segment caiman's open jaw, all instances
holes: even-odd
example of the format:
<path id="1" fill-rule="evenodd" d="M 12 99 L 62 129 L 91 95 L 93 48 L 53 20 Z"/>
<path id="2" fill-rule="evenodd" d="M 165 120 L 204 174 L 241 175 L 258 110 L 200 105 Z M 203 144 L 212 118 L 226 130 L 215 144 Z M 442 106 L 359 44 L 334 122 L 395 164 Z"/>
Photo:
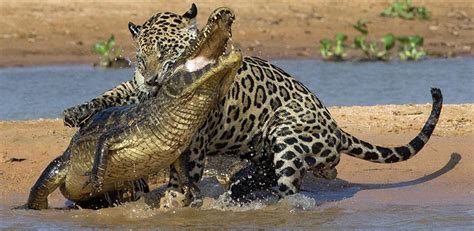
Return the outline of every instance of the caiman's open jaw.
<path id="1" fill-rule="evenodd" d="M 227 50 L 227 46 L 232 37 L 231 26 L 235 19 L 235 15 L 231 9 L 224 7 L 222 7 L 215 10 L 210 16 L 207 23 L 198 35 L 198 37 L 192 45 L 188 47 L 181 57 L 172 64 L 173 66 L 167 72 L 161 73 L 164 77 L 154 76 L 156 77 L 147 81 L 148 85 L 153 86 L 160 86 L 162 81 L 172 76 L 172 73 L 179 69 L 183 68 L 188 72 L 195 72 L 201 70 L 208 65 L 207 69 L 216 64 L 220 56 L 228 54 L 235 51 L 233 45 Z"/>
<path id="2" fill-rule="evenodd" d="M 228 8 L 223 7 L 217 9 L 211 14 L 205 27 L 201 31 L 196 41 L 188 51 L 186 57 L 185 67 L 190 73 L 201 69 L 207 65 L 216 63 L 218 57 L 234 49 L 231 47 L 228 51 L 227 45 L 232 36 L 231 30 L 231 26 L 235 18 L 235 16 L 232 10 Z"/>
<path id="3" fill-rule="evenodd" d="M 166 81 L 162 86 L 173 86 L 168 90 L 176 92 L 169 94 L 174 95 L 179 91 L 181 96 L 192 92 L 198 88 L 203 89 L 205 88 L 217 90 L 221 96 L 229 89 L 236 73 L 242 63 L 242 53 L 230 43 L 231 35 L 231 26 L 235 18 L 232 10 L 225 8 L 219 8 L 214 11 L 209 18 L 205 27 L 201 30 L 192 46 L 188 47 L 184 53 L 180 57 L 165 74 L 166 78 L 160 78 Z"/>

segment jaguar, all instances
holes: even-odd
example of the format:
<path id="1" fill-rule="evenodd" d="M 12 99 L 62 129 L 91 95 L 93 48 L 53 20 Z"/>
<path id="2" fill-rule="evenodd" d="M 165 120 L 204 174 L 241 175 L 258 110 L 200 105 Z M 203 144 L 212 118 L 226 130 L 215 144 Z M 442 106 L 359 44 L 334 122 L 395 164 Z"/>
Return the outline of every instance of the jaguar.
<path id="1" fill-rule="evenodd" d="M 53 160 L 46 168 L 31 189 L 26 208 L 35 209 L 44 209 L 48 207 L 48 195 L 59 187 L 63 195 L 79 207 L 97 209 L 139 199 L 140 194 L 148 191 L 146 177 L 166 168 L 178 158 L 191 141 L 191 139 L 207 119 L 207 114 L 218 104 L 233 82 L 233 78 L 242 60 L 242 53 L 236 48 L 223 53 L 223 46 L 207 46 L 208 42 L 215 44 L 227 39 L 227 34 L 222 34 L 220 30 L 204 30 L 199 36 L 198 41 L 174 64 L 164 81 L 160 81 L 160 89 L 157 94 L 141 103 L 108 108 L 97 113 L 83 126 L 72 137 L 69 145 L 62 155 Z M 186 190 L 185 197 L 175 202 L 193 205 L 201 199 L 199 189 L 193 183 L 181 182 Z M 201 63 L 204 57 L 210 62 Z M 185 176 L 181 179 L 189 179 Z"/>
<path id="2" fill-rule="evenodd" d="M 227 155 L 233 158 L 237 156 L 252 163 L 241 169 L 232 177 L 228 193 L 234 201 L 244 201 L 255 190 L 273 190 L 280 198 L 299 192 L 303 177 L 308 171 L 319 177 L 334 179 L 337 175 L 336 167 L 340 160 L 340 153 L 377 163 L 393 163 L 407 160 L 419 152 L 428 141 L 435 128 L 442 109 L 442 95 L 440 89 L 431 88 L 433 103 L 430 115 L 418 135 L 407 144 L 395 147 L 382 147 L 359 139 L 340 128 L 328 110 L 316 96 L 301 83 L 280 68 L 263 59 L 256 57 L 245 57 L 227 94 L 216 108 L 209 113 L 208 119 L 193 138 L 190 144 L 180 157 L 181 162 L 186 164 L 186 176 L 194 182 L 200 181 L 207 157 Z M 190 10 L 182 15 L 171 13 L 158 13 L 140 26 L 129 22 L 129 29 L 137 45 L 137 58 L 138 66 L 135 72 L 135 78 L 86 103 L 64 110 L 65 123 L 70 126 L 79 126 L 95 113 L 107 107 L 135 103 L 150 94 L 146 85 L 160 81 L 160 75 L 175 58 L 180 56 L 180 50 L 192 44 L 197 28 L 196 21 L 197 9 L 194 3 Z M 223 7 L 215 10 L 211 15 L 207 25 L 214 23 L 231 23 L 236 17 L 231 9 Z M 182 192 L 180 178 L 173 163 L 170 168 L 169 188 Z M 231 33 L 229 29 L 229 43 L 231 43 Z"/>

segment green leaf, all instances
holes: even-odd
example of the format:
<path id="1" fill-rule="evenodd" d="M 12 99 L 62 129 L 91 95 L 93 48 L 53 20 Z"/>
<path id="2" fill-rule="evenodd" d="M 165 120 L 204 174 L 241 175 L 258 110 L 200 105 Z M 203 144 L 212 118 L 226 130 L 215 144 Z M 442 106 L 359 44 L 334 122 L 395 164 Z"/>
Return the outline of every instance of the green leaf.
<path id="1" fill-rule="evenodd" d="M 106 55 L 108 51 L 108 49 L 105 43 L 103 42 L 99 42 L 101 43 L 96 43 L 93 48 L 95 52 L 103 56 L 104 55 Z"/>
<path id="2" fill-rule="evenodd" d="M 416 15 L 420 18 L 423 19 L 429 19 L 431 16 L 431 12 L 429 11 L 424 7 L 416 7 L 415 10 Z"/>
<path id="3" fill-rule="evenodd" d="M 398 1 L 394 3 L 393 4 L 392 6 L 393 12 L 398 13 L 404 11 L 405 7 L 405 4 L 401 3 L 403 2 L 398 2 Z"/>
<path id="4" fill-rule="evenodd" d="M 382 38 L 383 45 L 385 50 L 389 50 L 393 48 L 395 44 L 395 36 L 392 34 L 390 33 L 386 35 Z"/>
<path id="5" fill-rule="evenodd" d="M 330 40 L 325 38 L 320 40 L 321 47 L 320 48 L 320 52 L 323 58 L 326 59 L 330 59 L 333 55 L 332 51 L 331 53 L 332 43 L 334 43 Z"/>
<path id="6" fill-rule="evenodd" d="M 358 37 L 354 38 L 354 44 L 355 48 L 361 49 L 364 50 L 365 48 L 365 36 L 356 36 Z"/>
<path id="7" fill-rule="evenodd" d="M 320 44 L 325 48 L 329 49 L 332 45 L 332 41 L 326 38 L 320 40 Z"/>
<path id="8" fill-rule="evenodd" d="M 413 35 L 415 36 L 410 36 L 408 37 L 409 41 L 410 44 L 414 44 L 416 46 L 422 46 L 423 44 L 423 39 L 424 41 L 423 37 L 422 37 L 418 35 Z"/>
<path id="9" fill-rule="evenodd" d="M 342 33 L 337 33 L 335 36 L 336 42 L 338 42 L 342 44 L 343 42 L 347 40 L 347 35 L 346 35 Z"/>
<path id="10" fill-rule="evenodd" d="M 114 47 L 115 45 L 116 44 L 114 35 L 110 35 L 112 36 L 108 39 L 107 43 L 107 47 L 110 49 Z"/>
<path id="11" fill-rule="evenodd" d="M 397 39 L 400 43 L 404 44 L 408 44 L 409 42 L 409 38 L 406 36 L 399 36 L 401 37 L 397 37 Z"/>
<path id="12" fill-rule="evenodd" d="M 320 53 L 324 59 L 327 59 L 329 57 L 329 53 L 328 50 L 327 50 L 322 47 L 320 49 Z"/>
<path id="13" fill-rule="evenodd" d="M 414 13 L 412 12 L 407 11 L 403 11 L 399 13 L 399 15 L 401 18 L 410 20 L 414 19 Z"/>

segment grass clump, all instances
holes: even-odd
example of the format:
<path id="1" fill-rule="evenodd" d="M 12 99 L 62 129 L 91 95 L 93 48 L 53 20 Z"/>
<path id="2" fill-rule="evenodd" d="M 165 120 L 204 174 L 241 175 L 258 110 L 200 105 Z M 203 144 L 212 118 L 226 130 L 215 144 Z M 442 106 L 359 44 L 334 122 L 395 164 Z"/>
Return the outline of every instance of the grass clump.
<path id="1" fill-rule="evenodd" d="M 331 40 L 326 38 L 321 40 L 320 41 L 321 46 L 320 48 L 320 52 L 323 58 L 323 59 L 327 60 L 336 61 L 342 61 L 347 55 L 346 50 L 347 46 L 345 43 L 348 37 L 345 34 L 341 33 L 337 33 L 335 36 L 335 40 Z"/>
<path id="2" fill-rule="evenodd" d="M 353 42 L 350 46 L 346 44 L 348 36 L 342 33 L 337 33 L 335 36 L 335 40 L 325 38 L 320 40 L 320 52 L 324 60 L 329 61 L 344 61 L 347 55 L 347 50 L 352 49 L 364 55 L 365 57 L 359 60 L 372 61 L 389 61 L 392 57 L 392 49 L 398 45 L 398 56 L 401 61 L 414 61 L 422 59 L 426 57 L 426 53 L 423 48 L 423 37 L 416 35 L 398 37 L 391 33 L 387 34 L 375 41 L 368 38 L 369 32 L 366 20 L 358 20 L 352 27 L 361 34 L 353 38 Z"/>
<path id="3" fill-rule="evenodd" d="M 412 35 L 414 36 L 406 36 L 398 37 L 397 39 L 401 45 L 400 44 L 398 55 L 400 59 L 401 60 L 405 61 L 410 60 L 414 60 L 414 61 L 422 59 L 426 57 L 426 53 L 423 48 L 423 37 L 416 35 Z"/>
<path id="4" fill-rule="evenodd" d="M 391 55 L 390 51 L 395 45 L 395 40 L 396 42 L 395 36 L 391 33 L 387 34 L 380 39 L 379 42 L 371 41 L 367 40 L 368 34 L 367 22 L 364 20 L 358 20 L 358 22 L 352 27 L 361 33 L 361 35 L 355 37 L 353 43 L 353 48 L 361 51 L 365 55 L 365 59 L 370 60 L 375 60 L 388 61 Z"/>
<path id="5" fill-rule="evenodd" d="M 403 19 L 412 20 L 416 18 L 417 19 L 428 20 L 431 16 L 431 12 L 426 9 L 426 7 L 422 6 L 413 6 L 412 4 L 412 0 L 398 0 L 394 2 L 390 5 L 390 6 L 384 9 L 383 11 L 380 15 L 384 17 L 398 17 Z"/>
<path id="6" fill-rule="evenodd" d="M 121 49 L 117 49 L 115 48 L 116 44 L 116 41 L 114 35 L 111 35 L 109 39 L 106 41 L 99 42 L 93 45 L 93 49 L 92 50 L 96 53 L 100 55 L 100 61 L 97 65 L 108 68 L 111 67 L 129 67 L 130 63 L 128 59 L 124 58 L 121 56 L 122 52 Z"/>

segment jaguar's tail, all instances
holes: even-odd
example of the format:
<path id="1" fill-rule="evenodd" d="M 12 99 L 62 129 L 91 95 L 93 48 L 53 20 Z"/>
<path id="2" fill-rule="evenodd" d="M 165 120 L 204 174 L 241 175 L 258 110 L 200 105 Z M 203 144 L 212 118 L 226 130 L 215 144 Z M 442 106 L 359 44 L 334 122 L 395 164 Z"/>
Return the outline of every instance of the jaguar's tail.
<path id="1" fill-rule="evenodd" d="M 353 136 L 341 130 L 341 135 L 342 147 L 340 151 L 355 157 L 378 163 L 390 163 L 403 161 L 409 159 L 420 151 L 428 141 L 434 130 L 440 115 L 442 107 L 442 94 L 440 89 L 436 88 L 432 88 L 431 91 L 433 101 L 431 113 L 423 128 L 418 135 L 407 144 L 403 146 L 395 147 L 384 147 L 373 145 L 367 142 L 360 140 Z"/>

